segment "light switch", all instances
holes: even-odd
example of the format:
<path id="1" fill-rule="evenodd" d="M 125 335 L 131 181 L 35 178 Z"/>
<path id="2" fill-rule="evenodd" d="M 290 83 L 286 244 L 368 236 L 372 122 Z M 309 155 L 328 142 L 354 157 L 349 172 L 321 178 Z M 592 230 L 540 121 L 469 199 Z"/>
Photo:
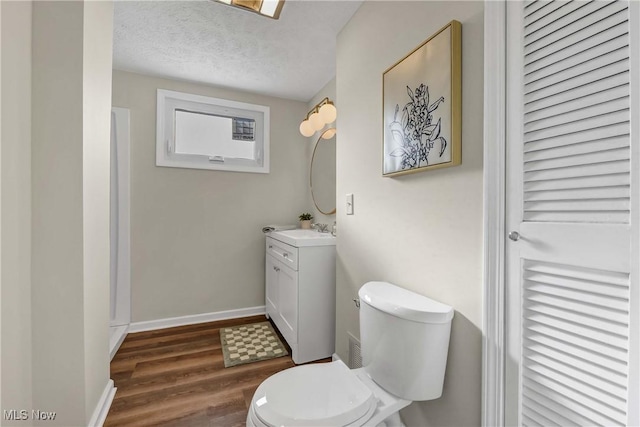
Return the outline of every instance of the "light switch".
<path id="1" fill-rule="evenodd" d="M 346 197 L 346 214 L 349 215 L 353 215 L 354 213 L 354 208 L 353 204 L 354 200 L 353 194 L 347 194 Z"/>

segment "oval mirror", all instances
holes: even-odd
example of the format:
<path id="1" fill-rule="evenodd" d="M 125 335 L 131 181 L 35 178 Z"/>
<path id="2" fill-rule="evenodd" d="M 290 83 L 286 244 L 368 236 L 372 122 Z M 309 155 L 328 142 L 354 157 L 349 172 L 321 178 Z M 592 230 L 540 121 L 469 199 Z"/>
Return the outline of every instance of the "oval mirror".
<path id="1" fill-rule="evenodd" d="M 317 141 L 313 152 L 310 170 L 310 185 L 312 198 L 317 209 L 323 214 L 328 215 L 335 214 L 336 208 L 336 128 L 330 128 L 323 132 Z"/>

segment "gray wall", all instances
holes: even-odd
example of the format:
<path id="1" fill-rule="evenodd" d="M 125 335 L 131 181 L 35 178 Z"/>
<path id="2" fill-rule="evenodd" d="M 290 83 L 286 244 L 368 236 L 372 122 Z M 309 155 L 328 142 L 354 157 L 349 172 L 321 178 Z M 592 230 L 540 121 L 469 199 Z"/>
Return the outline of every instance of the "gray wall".
<path id="1" fill-rule="evenodd" d="M 112 11 L 111 2 L 35 2 L 33 6 L 32 132 L 32 322 L 33 380 L 33 408 L 58 412 L 55 425 L 86 425 L 109 381 L 108 331 L 109 313 L 109 177 Z"/>
<path id="2" fill-rule="evenodd" d="M 112 9 L 111 2 L 2 2 L 2 199 L 2 409 L 56 411 L 57 417 L 46 425 L 87 425 L 109 383 L 108 331 L 109 259 L 109 130 L 110 126 Z M 36 424 L 32 419 L 20 425 Z"/>
<path id="3" fill-rule="evenodd" d="M 31 29 L 32 6 L 30 2 L 0 2 L 2 16 L 1 79 L 2 94 L 1 101 L 1 202 L 1 280 L 2 328 L 1 367 L 2 389 L 0 409 L 18 409 L 31 408 L 31 212 Z M 2 425 L 12 425 L 4 420 Z"/>
<path id="4" fill-rule="evenodd" d="M 91 417 L 110 377 L 109 339 L 110 287 L 110 155 L 112 58 L 113 4 L 109 1 L 89 2 L 84 7 L 83 68 L 83 138 L 82 153 L 83 193 L 83 258 L 84 346 L 85 413 L 87 420 Z"/>
<path id="5" fill-rule="evenodd" d="M 467 426 L 480 424 L 481 389 L 482 230 L 483 2 L 365 2 L 339 35 L 337 59 L 337 97 L 339 101 L 337 164 L 337 199 L 343 200 L 346 193 L 354 193 L 355 216 L 346 216 L 342 206 L 338 206 L 337 285 L 337 319 L 336 350 L 343 359 L 347 357 L 347 331 L 359 336 L 358 312 L 352 301 L 361 285 L 370 280 L 385 280 L 455 307 L 448 363 L 443 396 L 431 402 L 415 403 L 401 413 L 407 425 L 434 426 Z M 463 44 L 463 83 L 462 166 L 390 178 L 381 177 L 382 149 L 382 73 L 452 19 L 462 22 Z"/>
<path id="6" fill-rule="evenodd" d="M 113 106 L 129 108 L 131 117 L 131 216 L 132 322 L 260 306 L 264 305 L 264 238 L 260 228 L 267 224 L 297 224 L 297 215 L 309 209 L 307 142 L 298 131 L 299 122 L 306 112 L 306 103 L 258 95 L 226 89 L 152 77 L 120 71 L 113 71 Z M 156 127 L 156 92 L 160 88 L 269 106 L 271 110 L 271 165 L 269 174 L 242 173 L 159 167 L 155 165 Z"/>

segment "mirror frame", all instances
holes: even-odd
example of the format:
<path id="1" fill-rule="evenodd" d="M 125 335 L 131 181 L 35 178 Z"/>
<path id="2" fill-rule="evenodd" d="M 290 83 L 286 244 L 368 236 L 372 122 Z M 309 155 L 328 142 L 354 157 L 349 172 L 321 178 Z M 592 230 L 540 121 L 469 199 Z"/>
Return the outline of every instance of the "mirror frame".
<path id="1" fill-rule="evenodd" d="M 313 178 L 312 180 L 313 172 L 313 168 L 314 160 L 319 143 L 326 139 L 334 138 L 336 134 L 336 128 L 329 128 L 324 131 L 320 136 L 316 142 L 312 156 L 310 165 L 309 180 L 311 194 L 314 205 L 318 211 L 324 215 L 332 215 L 336 213 L 338 207 L 334 207 L 333 210 L 326 212 L 321 209 L 316 202 L 314 195 L 313 188 Z M 333 132 L 333 135 L 329 138 L 324 138 L 322 137 L 329 132 Z"/>

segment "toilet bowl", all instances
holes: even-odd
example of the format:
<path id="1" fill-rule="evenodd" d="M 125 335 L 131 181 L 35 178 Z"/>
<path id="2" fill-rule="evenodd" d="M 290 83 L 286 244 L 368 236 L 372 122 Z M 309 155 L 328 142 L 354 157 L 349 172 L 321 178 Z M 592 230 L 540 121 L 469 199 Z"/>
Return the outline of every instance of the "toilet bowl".
<path id="1" fill-rule="evenodd" d="M 257 427 L 278 426 L 326 426 L 401 425 L 398 418 L 394 424 L 380 424 L 385 420 L 395 414 L 401 409 L 410 404 L 410 400 L 401 399 L 386 392 L 372 381 L 363 368 L 351 370 L 340 360 L 329 363 L 299 366 L 282 371 L 270 377 L 259 386 L 253 397 L 247 420 L 247 426 Z"/>
<path id="2" fill-rule="evenodd" d="M 266 379 L 255 391 L 247 417 L 247 427 L 299 426 L 402 426 L 398 411 L 415 401 L 439 398 L 442 392 L 453 308 L 385 282 L 368 282 L 359 291 L 361 302 L 360 316 L 363 362 L 363 368 L 351 370 L 340 360 L 328 363 L 298 366 L 277 373 Z"/>

